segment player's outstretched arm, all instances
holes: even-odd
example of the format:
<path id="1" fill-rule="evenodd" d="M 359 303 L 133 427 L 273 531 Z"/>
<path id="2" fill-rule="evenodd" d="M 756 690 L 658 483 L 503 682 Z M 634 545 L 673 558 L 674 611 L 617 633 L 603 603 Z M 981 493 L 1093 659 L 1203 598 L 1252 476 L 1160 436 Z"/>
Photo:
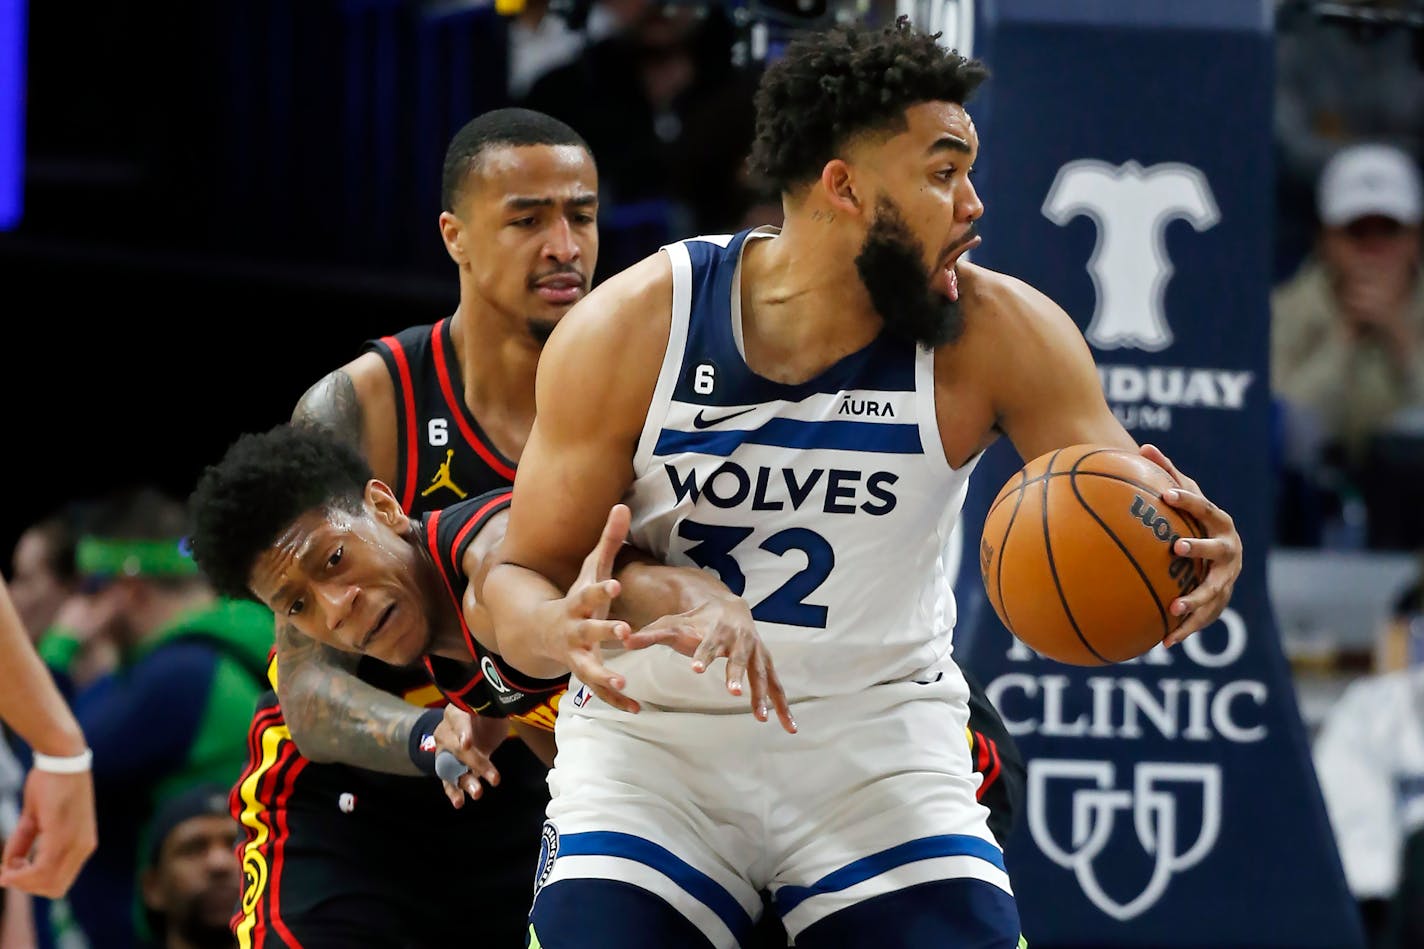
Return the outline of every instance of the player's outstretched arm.
<path id="1" fill-rule="evenodd" d="M 1004 278 L 1002 311 L 1012 336 L 1010 348 L 1015 367 L 1030 367 L 1029 371 L 1006 366 L 993 377 L 1002 380 L 996 400 L 1000 425 L 1022 457 L 1028 461 L 1056 448 L 1088 443 L 1115 445 L 1136 450 L 1170 474 L 1181 488 L 1164 494 L 1166 503 L 1195 517 L 1209 532 L 1207 539 L 1179 539 L 1173 553 L 1207 561 L 1206 579 L 1192 592 L 1171 602 L 1171 613 L 1186 618 L 1163 642 L 1170 647 L 1216 620 L 1226 607 L 1242 567 L 1242 544 L 1230 515 L 1208 499 L 1196 482 L 1179 471 L 1159 449 L 1148 444 L 1139 448 L 1108 407 L 1091 353 L 1077 328 L 1065 312 L 1044 295 L 1022 283 Z M 1043 366 L 1053 366 L 1052 372 L 1040 371 Z"/>
<path id="2" fill-rule="evenodd" d="M 290 734 L 302 755 L 315 762 L 340 763 L 398 775 L 420 775 L 409 754 L 409 737 L 423 710 L 362 681 L 355 673 L 361 656 L 329 647 L 302 634 L 279 620 L 276 633 L 278 674 L 277 693 Z"/>
<path id="3" fill-rule="evenodd" d="M 55 899 L 65 893 L 96 846 L 97 839 L 92 778 L 84 735 L 42 661 L 36 655 L 6 586 L 0 579 L 0 718 L 20 735 L 36 753 L 36 761 L 25 782 L 21 816 L 0 857 L 0 887 L 11 887 Z"/>
<path id="4" fill-rule="evenodd" d="M 575 623 L 548 623 L 549 608 L 569 590 L 604 531 L 610 510 L 621 500 L 633 479 L 632 460 L 652 396 L 670 330 L 671 272 L 666 257 L 660 253 L 609 279 L 570 311 L 555 330 L 540 358 L 536 391 L 536 418 L 519 466 L 506 536 L 477 595 L 490 611 L 501 655 L 528 675 L 546 678 L 570 671 L 609 703 L 632 712 L 634 706 L 621 693 L 624 681 L 603 664 L 600 645 L 629 631 L 626 623 L 590 615 Z M 595 581 L 606 586 L 617 580 Z"/>

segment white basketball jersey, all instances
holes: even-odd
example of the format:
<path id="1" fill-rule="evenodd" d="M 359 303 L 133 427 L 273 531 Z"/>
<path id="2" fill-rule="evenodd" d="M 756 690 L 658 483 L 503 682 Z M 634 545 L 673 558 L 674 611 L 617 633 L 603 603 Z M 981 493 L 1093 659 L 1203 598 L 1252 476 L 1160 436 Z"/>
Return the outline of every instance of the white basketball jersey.
<path id="1" fill-rule="evenodd" d="M 936 424 L 932 353 L 885 334 L 801 385 L 780 384 L 752 372 L 743 355 L 740 304 L 740 260 L 745 242 L 776 234 L 772 228 L 696 238 L 665 246 L 673 272 L 672 324 L 666 354 L 634 461 L 634 481 L 626 499 L 633 513 L 632 542 L 669 563 L 709 568 L 747 601 L 791 700 L 844 694 L 908 676 L 943 659 L 949 653 L 956 609 L 943 555 L 963 502 L 974 461 L 955 471 L 946 460 Z M 729 697 L 719 668 L 700 677 L 688 672 L 688 660 L 663 648 L 613 654 L 609 664 L 627 676 L 629 693 L 648 703 L 691 710 L 746 709 L 746 698 Z"/>

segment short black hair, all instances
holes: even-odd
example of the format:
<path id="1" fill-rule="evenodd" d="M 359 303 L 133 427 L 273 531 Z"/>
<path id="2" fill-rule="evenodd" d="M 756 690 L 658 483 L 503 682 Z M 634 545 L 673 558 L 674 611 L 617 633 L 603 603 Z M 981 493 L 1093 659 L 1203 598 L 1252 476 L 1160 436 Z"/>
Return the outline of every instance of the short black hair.
<path id="1" fill-rule="evenodd" d="M 363 508 L 365 486 L 373 476 L 369 465 L 356 448 L 329 430 L 313 424 L 288 422 L 259 434 L 244 434 L 231 444 L 220 462 L 205 468 L 189 500 L 193 556 L 220 595 L 256 600 L 247 584 L 258 555 L 276 539 L 280 532 L 306 512 L 319 509 L 360 512 Z"/>
<path id="2" fill-rule="evenodd" d="M 814 179 L 843 146 L 862 133 L 905 129 L 905 109 L 922 102 L 943 101 L 964 104 L 989 73 L 985 65 L 939 46 L 936 35 L 911 27 L 907 17 L 900 17 L 893 26 L 878 29 L 848 25 L 801 35 L 789 44 L 783 57 L 766 69 L 756 93 L 756 133 L 752 154 L 752 169 L 783 193 Z"/>
<path id="3" fill-rule="evenodd" d="M 442 182 L 442 208 L 452 213 L 463 185 L 485 151 L 497 146 L 570 145 L 581 147 L 593 157 L 587 142 L 569 125 L 544 113 L 524 108 L 504 108 L 481 114 L 464 125 L 449 142 L 444 159 Z"/>

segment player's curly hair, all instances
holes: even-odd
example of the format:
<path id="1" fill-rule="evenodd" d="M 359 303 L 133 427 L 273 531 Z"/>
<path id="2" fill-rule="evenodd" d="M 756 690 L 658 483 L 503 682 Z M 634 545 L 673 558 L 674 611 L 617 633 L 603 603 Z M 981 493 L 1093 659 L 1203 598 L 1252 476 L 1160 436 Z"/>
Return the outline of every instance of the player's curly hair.
<path id="1" fill-rule="evenodd" d="M 222 459 L 204 470 L 187 504 L 192 525 L 191 541 L 194 559 L 221 595 L 255 600 L 247 584 L 257 558 L 289 524 L 308 511 L 337 509 L 358 513 L 362 510 L 365 485 L 374 475 L 358 450 L 327 429 L 307 423 L 283 423 L 261 434 L 244 434 L 230 445 Z"/>
<path id="2" fill-rule="evenodd" d="M 915 29 L 903 15 L 889 28 L 842 27 L 806 34 L 789 43 L 784 56 L 766 70 L 756 94 L 756 135 L 751 158 L 753 170 L 784 192 L 814 179 L 847 142 L 867 132 L 904 130 L 906 109 L 918 103 L 936 101 L 964 103 L 989 74 L 984 64 L 937 45 L 937 35 Z"/>

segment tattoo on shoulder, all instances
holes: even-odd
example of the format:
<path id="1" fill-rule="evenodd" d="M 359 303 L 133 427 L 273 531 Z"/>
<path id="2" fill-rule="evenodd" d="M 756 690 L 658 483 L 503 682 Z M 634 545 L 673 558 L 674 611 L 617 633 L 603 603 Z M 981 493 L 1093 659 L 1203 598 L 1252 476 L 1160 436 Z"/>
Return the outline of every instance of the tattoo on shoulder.
<path id="1" fill-rule="evenodd" d="M 398 774 L 416 774 L 407 752 L 407 738 L 419 709 L 361 680 L 356 674 L 360 656 L 332 648 L 300 633 L 287 623 L 278 623 L 277 636 L 279 698 L 299 749 L 308 757 L 320 761 L 337 761 L 366 769 Z"/>
<path id="2" fill-rule="evenodd" d="M 328 374 L 309 388 L 302 396 L 293 412 L 292 419 L 294 423 L 314 424 L 330 430 L 359 447 L 363 428 L 363 411 L 350 375 L 342 368 Z"/>

